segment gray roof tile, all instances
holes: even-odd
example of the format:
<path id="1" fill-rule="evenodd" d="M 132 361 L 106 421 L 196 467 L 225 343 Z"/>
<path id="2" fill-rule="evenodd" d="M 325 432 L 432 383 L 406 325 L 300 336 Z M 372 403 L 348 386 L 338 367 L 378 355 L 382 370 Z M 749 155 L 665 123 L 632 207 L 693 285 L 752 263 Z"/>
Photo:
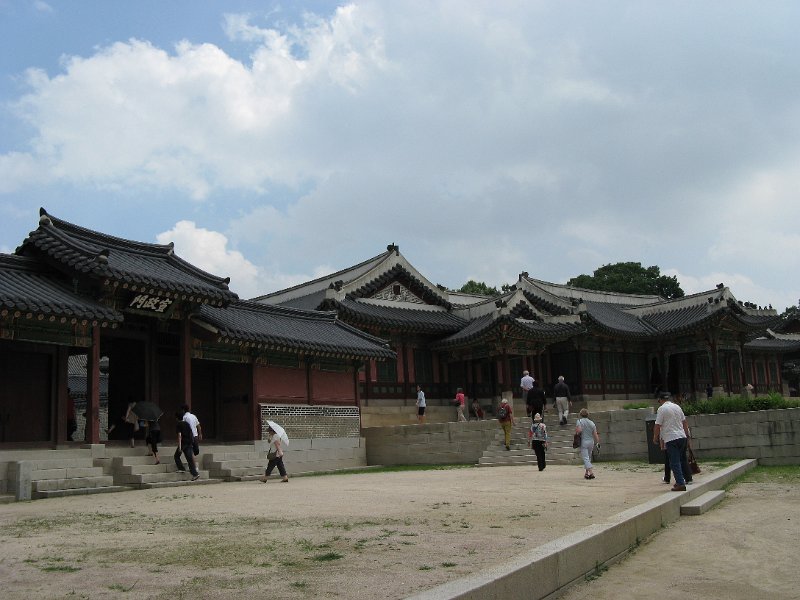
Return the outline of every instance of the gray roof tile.
<path id="1" fill-rule="evenodd" d="M 149 288 L 179 296 L 190 296 L 216 304 L 224 304 L 239 298 L 228 289 L 228 279 L 223 279 L 202 271 L 175 255 L 172 245 L 158 245 L 121 239 L 77 226 L 49 215 L 41 208 L 40 226 L 32 232 L 17 250 L 17 254 L 32 255 L 42 255 L 61 269 L 101 281 L 107 280 L 138 288 Z"/>
<path id="2" fill-rule="evenodd" d="M 254 345 L 260 345 L 265 349 L 304 354 L 383 359 L 392 358 L 396 355 L 388 347 L 385 341 L 360 331 L 337 319 L 334 313 L 294 309 L 251 302 L 239 301 L 224 308 L 201 306 L 199 319 L 217 328 L 219 341 L 234 343 L 244 342 Z"/>
<path id="3" fill-rule="evenodd" d="M 72 318 L 111 323 L 117 323 L 123 320 L 122 314 L 113 309 L 73 292 L 67 283 L 54 273 L 50 272 L 36 260 L 20 256 L 0 254 L 0 310 L 11 312 L 19 311 L 37 317 Z"/>

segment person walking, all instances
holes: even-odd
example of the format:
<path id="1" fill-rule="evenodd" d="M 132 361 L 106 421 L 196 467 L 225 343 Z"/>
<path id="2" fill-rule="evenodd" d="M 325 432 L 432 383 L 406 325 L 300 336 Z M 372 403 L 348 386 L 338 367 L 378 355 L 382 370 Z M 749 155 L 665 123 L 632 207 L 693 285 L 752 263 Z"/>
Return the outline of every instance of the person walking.
<path id="1" fill-rule="evenodd" d="M 273 470 L 277 466 L 279 473 L 282 477 L 281 482 L 288 482 L 289 480 L 283 461 L 284 452 L 281 446 L 280 436 L 274 431 L 272 427 L 268 427 L 267 433 L 269 444 L 267 456 L 268 462 L 264 476 L 259 479 L 262 483 L 266 483 Z"/>
<path id="2" fill-rule="evenodd" d="M 482 420 L 484 416 L 484 413 L 477 398 L 474 398 L 471 404 L 470 416 L 475 418 L 477 420 Z"/>
<path id="3" fill-rule="evenodd" d="M 467 420 L 464 413 L 465 403 L 465 396 L 463 392 L 462 388 L 458 388 L 454 401 L 457 407 L 457 420 L 460 422 L 466 422 Z"/>
<path id="4" fill-rule="evenodd" d="M 423 424 L 425 420 L 426 401 L 424 392 L 419 384 L 417 387 L 417 400 L 416 400 L 418 424 Z"/>
<path id="5" fill-rule="evenodd" d="M 661 393 L 659 400 L 660 405 L 656 415 L 656 420 L 652 440 L 654 444 L 660 444 L 663 440 L 670 462 L 670 467 L 674 476 L 675 483 L 671 489 L 673 491 L 686 491 L 686 480 L 681 461 L 681 455 L 686 452 L 686 448 L 689 437 L 689 428 L 684 414 L 680 406 L 672 401 L 669 392 Z"/>
<path id="6" fill-rule="evenodd" d="M 549 444 L 546 426 L 542 421 L 542 414 L 536 413 L 533 418 L 533 422 L 529 431 L 529 437 L 531 445 L 537 459 L 538 470 L 543 471 L 546 467 L 546 451 Z"/>
<path id="7" fill-rule="evenodd" d="M 527 404 L 528 395 L 534 384 L 534 378 L 530 374 L 528 370 L 523 370 L 523 376 L 521 379 L 520 386 L 522 390 L 522 400 Z"/>
<path id="8" fill-rule="evenodd" d="M 176 422 L 177 448 L 174 457 L 175 463 L 178 471 L 182 472 L 186 471 L 181 459 L 181 453 L 185 456 L 192 477 L 192 481 L 199 479 L 199 474 L 196 467 L 194 458 L 191 426 L 184 419 L 184 413 L 180 411 L 175 412 Z"/>
<path id="9" fill-rule="evenodd" d="M 147 428 L 146 443 L 150 449 L 155 460 L 156 465 L 160 464 L 160 460 L 158 452 L 158 445 L 162 439 L 160 425 L 158 419 L 147 422 Z"/>
<path id="10" fill-rule="evenodd" d="M 584 479 L 594 479 L 593 466 L 591 462 L 592 451 L 596 445 L 600 445 L 600 438 L 595 423 L 588 418 L 589 414 L 587 408 L 582 408 L 579 413 L 579 418 L 576 423 L 576 433 L 580 434 L 581 438 L 580 453 L 583 461 L 585 472 Z"/>
<path id="11" fill-rule="evenodd" d="M 183 420 L 189 424 L 192 432 L 192 445 L 194 456 L 199 456 L 199 443 L 202 439 L 202 428 L 199 420 L 196 415 L 190 412 L 190 408 L 188 404 L 182 405 L 182 410 L 184 411 Z"/>
<path id="12" fill-rule="evenodd" d="M 513 411 L 506 398 L 502 398 L 497 414 L 498 420 L 504 432 L 504 441 L 506 450 L 510 450 L 511 431 L 514 423 Z"/>
<path id="13" fill-rule="evenodd" d="M 560 375 L 554 389 L 555 402 L 559 416 L 559 421 L 561 425 L 566 425 L 569 413 L 569 409 L 572 405 L 570 397 L 570 391 L 568 386 L 564 380 L 564 376 Z"/>
<path id="14" fill-rule="evenodd" d="M 546 403 L 546 395 L 544 390 L 540 387 L 538 382 L 534 380 L 533 387 L 528 392 L 526 405 L 527 415 L 533 417 L 536 413 L 543 415 Z"/>

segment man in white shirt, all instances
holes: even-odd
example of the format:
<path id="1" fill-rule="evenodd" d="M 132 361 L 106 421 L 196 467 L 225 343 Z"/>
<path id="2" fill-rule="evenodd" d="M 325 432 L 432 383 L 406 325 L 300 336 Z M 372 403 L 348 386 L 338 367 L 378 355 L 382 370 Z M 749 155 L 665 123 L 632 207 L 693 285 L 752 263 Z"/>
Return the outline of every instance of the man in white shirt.
<path id="1" fill-rule="evenodd" d="M 193 453 L 195 456 L 199 455 L 199 442 L 202 438 L 202 429 L 198 418 L 194 414 L 190 412 L 190 408 L 188 404 L 184 404 L 183 407 L 184 413 L 183 420 L 189 424 L 191 428 L 193 437 L 192 443 Z"/>
<path id="2" fill-rule="evenodd" d="M 660 405 L 657 413 L 653 436 L 653 444 L 659 444 L 663 439 L 670 462 L 670 466 L 675 478 L 675 484 L 671 489 L 675 491 L 686 491 L 686 482 L 681 463 L 681 455 L 686 450 L 689 434 L 689 430 L 685 415 L 679 405 L 671 401 L 671 396 L 668 392 L 661 394 L 659 401 Z"/>
<path id="3" fill-rule="evenodd" d="M 528 370 L 525 370 L 521 379 L 520 387 L 522 388 L 522 398 L 523 402 L 527 402 L 528 393 L 533 387 L 534 383 L 534 379 L 530 375 Z"/>

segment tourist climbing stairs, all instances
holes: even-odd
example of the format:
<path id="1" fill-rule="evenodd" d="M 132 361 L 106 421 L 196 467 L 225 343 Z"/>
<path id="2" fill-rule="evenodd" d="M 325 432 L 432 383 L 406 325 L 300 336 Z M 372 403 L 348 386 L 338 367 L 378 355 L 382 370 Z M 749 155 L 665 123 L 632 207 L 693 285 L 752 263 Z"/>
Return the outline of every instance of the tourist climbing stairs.
<path id="1" fill-rule="evenodd" d="M 528 447 L 528 434 L 531 424 L 531 417 L 518 418 L 512 430 L 510 450 L 506 450 L 504 442 L 504 433 L 498 422 L 498 430 L 493 441 L 488 445 L 477 465 L 486 467 L 495 466 L 536 465 L 536 457 L 532 449 Z M 547 464 L 566 465 L 575 465 L 581 463 L 579 452 L 571 447 L 574 431 L 574 418 L 565 426 L 559 425 L 558 419 L 557 415 L 545 415 L 544 421 L 547 428 L 550 442 L 546 458 Z"/>
<path id="2" fill-rule="evenodd" d="M 42 451 L 42 455 L 29 459 L 30 472 L 31 498 L 35 499 L 122 491 L 126 488 L 115 483 L 112 476 L 104 472 L 103 468 L 95 465 L 90 449 L 76 449 L 67 451 Z"/>
<path id="3" fill-rule="evenodd" d="M 105 472 L 112 476 L 114 484 L 139 489 L 193 485 L 202 485 L 212 483 L 222 483 L 221 479 L 209 478 L 209 471 L 202 468 L 203 460 L 202 452 L 196 459 L 200 476 L 198 480 L 192 482 L 192 476 L 188 471 L 182 472 L 177 469 L 173 457 L 174 447 L 165 445 L 160 453 L 160 464 L 155 464 L 154 459 L 142 445 L 134 448 L 124 447 L 106 447 L 106 457 L 95 459 L 95 464 L 102 467 Z"/>

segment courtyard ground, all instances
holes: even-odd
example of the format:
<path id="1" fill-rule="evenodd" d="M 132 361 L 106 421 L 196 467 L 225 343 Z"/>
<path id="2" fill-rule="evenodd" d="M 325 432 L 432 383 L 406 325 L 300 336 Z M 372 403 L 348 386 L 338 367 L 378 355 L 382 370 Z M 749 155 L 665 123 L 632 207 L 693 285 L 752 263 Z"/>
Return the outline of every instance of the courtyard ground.
<path id="1" fill-rule="evenodd" d="M 250 482 L 158 489 L 34 501 L 0 506 L 0 579 L 3 583 L 3 598 L 229 598 L 233 596 L 281 599 L 333 598 L 396 599 L 475 572 L 667 492 L 657 464 L 600 463 L 595 481 L 584 481 L 582 468 L 550 465 L 543 473 L 530 466 L 363 473 L 294 478 L 287 484 Z M 588 583 L 589 591 L 573 588 L 563 597 L 634 598 L 665 592 L 679 572 L 688 584 L 684 598 L 786 598 L 794 575 L 778 558 L 793 550 L 800 520 L 800 482 L 757 481 L 736 486 L 721 506 L 700 517 L 685 517 L 641 545 L 630 558 Z M 615 585 L 616 574 L 636 563 L 637 587 L 631 587 L 627 574 Z M 725 583 L 724 596 L 698 593 Z"/>

